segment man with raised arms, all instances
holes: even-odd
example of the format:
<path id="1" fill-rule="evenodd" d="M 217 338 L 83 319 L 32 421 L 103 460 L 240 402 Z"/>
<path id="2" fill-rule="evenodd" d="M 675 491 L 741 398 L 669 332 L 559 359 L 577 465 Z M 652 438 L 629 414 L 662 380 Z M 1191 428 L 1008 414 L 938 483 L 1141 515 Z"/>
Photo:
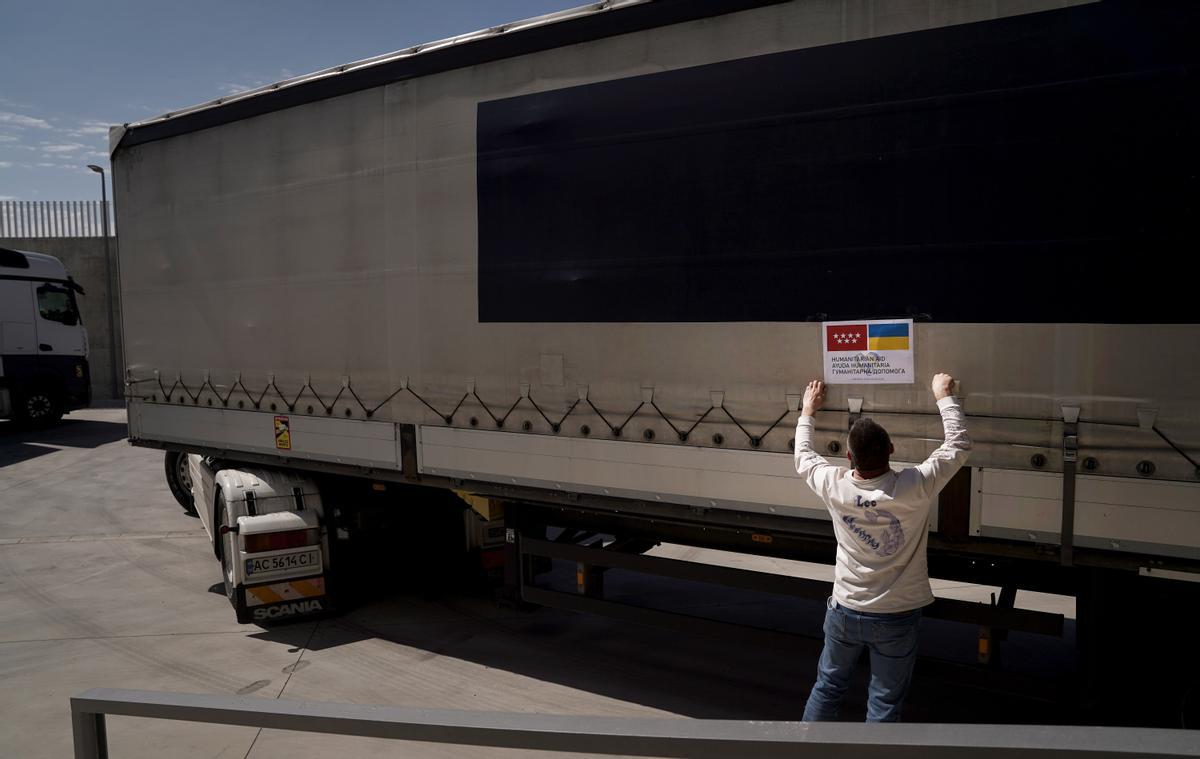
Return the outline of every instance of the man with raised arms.
<path id="1" fill-rule="evenodd" d="M 954 380 L 949 374 L 936 374 L 931 385 L 944 426 L 944 442 L 920 465 L 894 472 L 889 461 L 895 449 L 886 430 L 872 419 L 860 418 L 850 429 L 847 450 L 850 467 L 832 465 L 812 449 L 814 417 L 825 399 L 825 385 L 820 380 L 808 383 L 796 432 L 794 459 L 797 472 L 825 503 L 833 519 L 837 548 L 833 594 L 828 602 L 824 626 L 825 638 L 816 680 L 802 717 L 806 721 L 834 720 L 856 662 L 864 648 L 869 651 L 871 674 L 868 695 L 867 722 L 897 721 L 916 658 L 918 629 L 922 608 L 933 602 L 926 557 L 929 518 L 938 493 L 964 464 L 971 447 L 961 406 L 952 394 Z"/>

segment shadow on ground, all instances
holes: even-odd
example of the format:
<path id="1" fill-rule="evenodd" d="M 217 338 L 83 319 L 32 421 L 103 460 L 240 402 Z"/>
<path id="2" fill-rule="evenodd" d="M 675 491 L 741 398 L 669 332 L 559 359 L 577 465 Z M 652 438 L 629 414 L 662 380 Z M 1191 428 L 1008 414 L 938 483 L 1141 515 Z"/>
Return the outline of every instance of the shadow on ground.
<path id="1" fill-rule="evenodd" d="M 98 420 L 64 418 L 53 426 L 41 428 L 32 428 L 10 420 L 0 420 L 0 445 L 6 446 L 15 443 L 52 445 L 62 447 L 93 448 L 126 438 L 128 429 L 126 423 Z"/>
<path id="2" fill-rule="evenodd" d="M 322 620 L 314 632 L 308 624 L 269 628 L 253 636 L 293 647 L 321 651 L 375 638 L 428 653 L 428 658 L 444 656 L 694 718 L 798 720 L 812 683 L 821 646 L 820 633 L 824 604 L 613 572 L 605 580 L 610 599 L 792 632 L 797 636 L 786 646 L 747 645 L 736 640 L 668 631 L 605 618 L 543 608 L 527 611 L 501 608 L 483 592 L 446 591 L 434 597 L 411 587 L 386 597 L 367 600 L 337 616 Z M 904 714 L 910 721 L 960 723 L 1074 724 L 1082 721 L 1074 706 L 1075 657 L 1071 640 L 1015 635 L 1002 648 L 1020 660 L 991 672 L 969 665 L 975 650 L 975 628 L 933 620 L 922 632 L 922 655 Z M 844 719 L 863 720 L 868 676 L 864 660 L 841 712 Z M 550 585 L 573 579 L 573 567 L 560 566 L 542 581 Z"/>
<path id="3" fill-rule="evenodd" d="M 49 454 L 63 447 L 93 449 L 105 444 L 120 440 L 128 436 L 126 423 L 66 418 L 52 427 L 42 428 L 29 428 L 12 421 L 0 421 L 0 468 Z"/>

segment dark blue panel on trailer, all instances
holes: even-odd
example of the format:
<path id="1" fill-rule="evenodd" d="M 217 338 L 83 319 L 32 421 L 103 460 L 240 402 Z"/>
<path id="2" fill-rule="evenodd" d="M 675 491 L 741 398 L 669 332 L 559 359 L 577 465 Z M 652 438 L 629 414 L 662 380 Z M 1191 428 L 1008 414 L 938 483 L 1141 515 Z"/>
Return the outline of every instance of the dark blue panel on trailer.
<path id="1" fill-rule="evenodd" d="M 482 322 L 790 321 L 911 315 L 943 322 L 1056 322 L 1197 323 L 1194 301 L 1198 156 L 1200 3 L 1108 1 L 1087 6 L 718 63 L 481 103 L 478 108 L 479 312 Z"/>

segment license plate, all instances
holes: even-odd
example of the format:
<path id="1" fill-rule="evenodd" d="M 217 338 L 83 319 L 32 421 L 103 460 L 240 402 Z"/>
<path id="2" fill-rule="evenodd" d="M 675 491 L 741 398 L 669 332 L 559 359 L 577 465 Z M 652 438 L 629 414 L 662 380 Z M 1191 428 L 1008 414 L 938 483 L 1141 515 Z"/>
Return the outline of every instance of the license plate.
<path id="1" fill-rule="evenodd" d="M 257 558 L 246 559 L 246 576 L 290 570 L 312 570 L 321 568 L 321 555 L 317 548 Z"/>

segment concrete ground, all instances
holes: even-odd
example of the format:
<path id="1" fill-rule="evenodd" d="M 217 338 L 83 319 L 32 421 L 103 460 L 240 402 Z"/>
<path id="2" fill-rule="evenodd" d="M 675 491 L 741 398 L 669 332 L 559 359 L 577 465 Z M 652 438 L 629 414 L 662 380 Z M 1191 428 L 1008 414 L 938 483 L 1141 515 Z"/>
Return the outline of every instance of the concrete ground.
<path id="1" fill-rule="evenodd" d="M 200 523 L 182 513 L 164 485 L 162 453 L 127 445 L 123 409 L 98 409 L 73 413 L 54 429 L 29 433 L 0 421 L 0 755 L 19 757 L 60 757 L 72 753 L 68 698 L 91 687 L 116 687 L 376 704 L 563 714 L 798 720 L 813 679 L 823 608 L 813 603 L 612 574 L 605 583 L 612 598 L 808 634 L 787 649 L 771 650 L 552 610 L 528 612 L 501 609 L 484 593 L 429 597 L 404 577 L 374 589 L 374 601 L 332 619 L 269 629 L 238 625 L 219 587 L 219 569 Z M 976 629 L 926 619 L 917 674 L 904 716 L 914 722 L 1069 723 L 1071 714 L 1052 699 L 1076 667 L 1069 621 L 1067 639 L 1014 635 L 1005 646 L 1005 671 L 983 676 L 965 665 L 975 657 Z M 518 756 L 518 752 L 424 744 L 412 747 L 371 740 L 110 717 L 109 740 L 113 757 L 317 757 L 339 752 L 352 756 Z M 829 576 L 830 568 L 664 545 L 657 553 L 803 576 Z M 1017 605 L 1074 614 L 1071 599 L 1022 593 Z M 984 599 L 992 589 L 938 582 L 938 595 Z M 862 672 L 843 716 L 862 719 L 866 676 Z"/>

